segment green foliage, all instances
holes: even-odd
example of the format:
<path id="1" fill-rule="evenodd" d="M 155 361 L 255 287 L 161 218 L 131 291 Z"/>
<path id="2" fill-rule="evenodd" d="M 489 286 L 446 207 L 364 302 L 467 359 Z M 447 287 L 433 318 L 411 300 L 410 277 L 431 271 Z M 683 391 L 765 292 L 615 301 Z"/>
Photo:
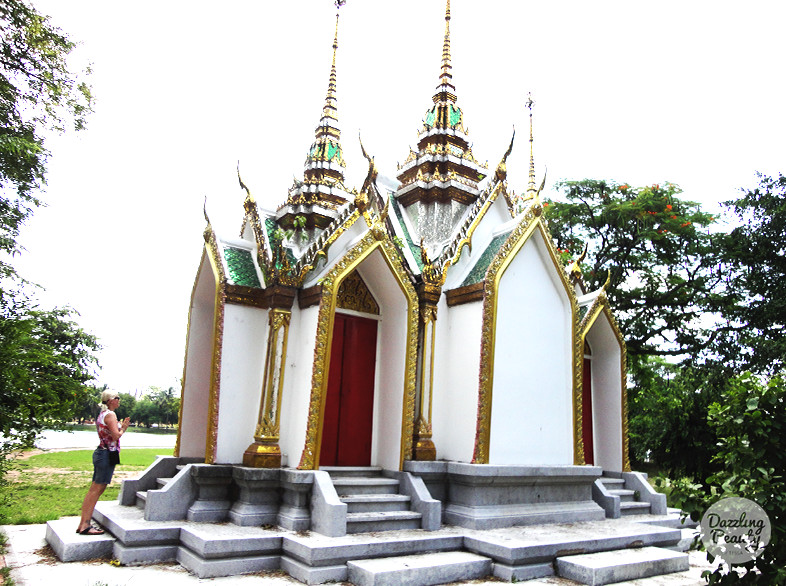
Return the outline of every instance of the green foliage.
<path id="1" fill-rule="evenodd" d="M 588 251 L 583 271 L 585 281 L 591 290 L 602 286 L 610 270 L 611 280 L 607 293 L 626 340 L 629 355 L 633 357 L 657 355 L 684 355 L 705 347 L 715 336 L 715 328 L 711 328 L 701 319 L 705 312 L 713 310 L 719 302 L 713 292 L 723 276 L 717 271 L 716 251 L 706 230 L 715 219 L 702 211 L 697 203 L 679 199 L 680 187 L 670 183 L 635 188 L 628 185 L 597 180 L 564 181 L 556 186 L 563 191 L 566 202 L 552 201 L 543 207 L 558 248 L 578 256 L 586 244 Z"/>
<path id="2" fill-rule="evenodd" d="M 629 392 L 629 407 L 630 415 L 629 430 L 631 458 L 634 469 L 649 461 L 657 463 L 660 471 L 672 478 L 686 477 L 704 479 L 718 468 L 710 462 L 716 451 L 717 438 L 707 419 L 709 404 L 718 400 L 728 380 L 723 370 L 710 365 L 683 364 L 677 365 L 666 361 L 660 357 L 651 357 L 646 360 L 635 364 L 631 371 L 633 384 Z"/>
<path id="3" fill-rule="evenodd" d="M 85 384 L 92 378 L 96 361 L 94 353 L 99 347 L 95 337 L 87 333 L 70 319 L 76 314 L 70 309 L 37 310 L 0 290 L 0 433 L 11 440 L 4 444 L 4 449 L 14 449 L 31 443 L 35 435 L 48 428 L 61 428 L 64 422 L 72 420 L 89 391 Z"/>
<path id="4" fill-rule="evenodd" d="M 165 389 L 153 386 L 148 389 L 148 393 L 135 403 L 130 416 L 133 423 L 149 427 L 154 424 L 173 425 L 177 423 L 179 414 L 180 404 L 180 398 L 176 396 L 176 392 L 173 386 Z"/>
<path id="5" fill-rule="evenodd" d="M 780 175 L 776 178 L 758 174 L 758 187 L 746 191 L 741 198 L 724 203 L 741 224 L 722 239 L 723 256 L 728 276 L 728 290 L 738 296 L 738 301 L 724 312 L 734 327 L 723 340 L 724 346 L 717 351 L 739 368 L 746 368 L 759 372 L 777 373 L 786 366 L 786 300 L 782 288 L 786 278 L 786 177 Z"/>
<path id="6" fill-rule="evenodd" d="M 709 423 L 718 437 L 718 448 L 713 460 L 720 469 L 708 479 L 706 485 L 690 484 L 675 487 L 673 493 L 685 510 L 698 519 L 711 504 L 721 497 L 737 496 L 753 500 L 765 510 L 770 519 L 772 534 L 770 543 L 756 560 L 739 566 L 748 572 L 743 574 L 728 571 L 728 567 L 721 567 L 707 576 L 710 583 L 733 584 L 782 584 L 786 582 L 786 483 L 784 479 L 786 468 L 786 453 L 783 448 L 782 440 L 786 431 L 786 382 L 781 374 L 765 383 L 748 373 L 733 378 L 718 402 L 713 403 L 709 409 Z"/>
<path id="7" fill-rule="evenodd" d="M 23 0 L 0 0 L 0 35 L 4 39 L 0 49 L 0 149 L 0 251 L 14 253 L 18 251 L 16 240 L 20 226 L 40 202 L 33 194 L 44 184 L 47 159 L 49 155 L 44 143 L 45 132 L 63 132 L 68 125 L 80 131 L 84 126 L 86 117 L 91 111 L 93 99 L 90 88 L 83 79 L 90 72 L 75 73 L 69 68 L 68 57 L 75 45 L 63 32 Z M 9 267 L 3 263 L 2 267 L 7 271 Z"/>

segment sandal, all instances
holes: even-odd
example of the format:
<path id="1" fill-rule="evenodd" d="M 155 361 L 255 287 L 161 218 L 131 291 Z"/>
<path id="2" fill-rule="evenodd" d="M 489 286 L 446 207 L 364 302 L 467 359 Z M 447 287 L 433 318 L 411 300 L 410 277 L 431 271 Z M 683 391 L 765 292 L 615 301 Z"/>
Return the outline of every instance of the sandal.
<path id="1" fill-rule="evenodd" d="M 89 526 L 81 531 L 77 529 L 76 533 L 83 535 L 103 535 L 105 532 L 101 529 Z"/>

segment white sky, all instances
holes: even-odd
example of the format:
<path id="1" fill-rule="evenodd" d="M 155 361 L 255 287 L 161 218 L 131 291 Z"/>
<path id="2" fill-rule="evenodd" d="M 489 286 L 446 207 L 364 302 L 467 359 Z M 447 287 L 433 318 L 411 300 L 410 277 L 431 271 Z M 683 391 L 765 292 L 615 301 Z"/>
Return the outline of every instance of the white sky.
<path id="1" fill-rule="evenodd" d="M 101 381 L 122 392 L 176 384 L 182 373 L 189 298 L 201 252 L 204 196 L 212 222 L 219 232 L 237 237 L 244 209 L 235 169 L 239 159 L 244 181 L 261 204 L 272 209 L 284 201 L 294 175 L 302 178 L 302 166 L 320 116 L 328 81 L 335 9 L 330 0 L 251 1 L 179 1 L 33 0 L 36 7 L 82 44 L 76 56 L 93 62 L 92 85 L 98 101 L 86 131 L 53 139 L 46 207 L 37 211 L 20 238 L 28 252 L 16 263 L 23 276 L 46 287 L 44 305 L 69 304 L 81 312 L 80 324 L 103 342 Z M 519 193 L 526 188 L 528 160 L 526 95 L 531 91 L 535 102 L 535 152 L 538 180 L 548 166 L 547 196 L 559 179 L 605 178 L 640 185 L 671 181 L 682 186 L 688 199 L 700 201 L 712 210 L 755 182 L 754 171 L 783 172 L 786 158 L 782 25 L 786 18 L 785 2 L 661 1 L 452 1 L 451 33 L 454 81 L 475 156 L 493 169 L 506 148 L 514 124 L 518 139 L 508 163 L 510 185 Z M 350 0 L 342 10 L 337 61 L 339 118 L 349 186 L 360 186 L 367 168 L 357 142 L 358 130 L 382 173 L 392 176 L 409 151 L 438 80 L 444 25 L 444 0 Z"/>

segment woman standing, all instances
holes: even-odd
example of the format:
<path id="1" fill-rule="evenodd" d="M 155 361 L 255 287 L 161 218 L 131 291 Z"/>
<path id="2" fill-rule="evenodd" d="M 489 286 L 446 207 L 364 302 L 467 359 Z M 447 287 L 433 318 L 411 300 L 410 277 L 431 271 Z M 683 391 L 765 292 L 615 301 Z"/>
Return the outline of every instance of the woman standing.
<path id="1" fill-rule="evenodd" d="M 104 531 L 90 525 L 96 503 L 111 481 L 115 466 L 119 461 L 119 440 L 130 424 L 128 416 L 119 424 L 115 411 L 119 405 L 120 399 L 117 392 L 105 390 L 101 395 L 101 411 L 96 420 L 96 424 L 99 437 L 99 445 L 93 454 L 94 472 L 91 485 L 83 501 L 81 519 L 76 532 L 83 535 L 102 535 Z"/>

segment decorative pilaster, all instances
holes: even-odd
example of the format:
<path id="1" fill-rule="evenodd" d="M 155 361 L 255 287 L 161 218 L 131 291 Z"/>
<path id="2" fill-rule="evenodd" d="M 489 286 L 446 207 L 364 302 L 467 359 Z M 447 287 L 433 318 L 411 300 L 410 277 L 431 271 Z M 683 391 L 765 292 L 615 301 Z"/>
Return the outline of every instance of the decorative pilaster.
<path id="1" fill-rule="evenodd" d="M 418 289 L 420 316 L 420 342 L 418 350 L 418 397 L 414 439 L 413 456 L 415 460 L 426 461 L 436 461 L 436 448 L 432 439 L 432 413 L 434 382 L 434 360 L 437 308 L 445 278 L 445 274 L 434 266 L 425 251 L 425 248 L 421 242 L 421 253 L 424 266 L 422 274 L 423 280 Z"/>
<path id="2" fill-rule="evenodd" d="M 258 422 L 254 436 L 255 441 L 245 451 L 243 457 L 243 465 L 258 468 L 277 468 L 281 466 L 281 453 L 279 445 L 280 429 L 280 408 L 283 385 L 288 334 L 291 313 L 288 309 L 271 308 L 269 312 L 269 327 L 262 392 Z"/>
<path id="3" fill-rule="evenodd" d="M 422 461 L 436 461 L 436 448 L 432 439 L 433 372 L 434 368 L 435 331 L 437 311 L 437 306 L 421 301 L 420 312 L 421 343 L 418 356 L 419 364 L 419 371 L 418 392 L 419 396 L 417 417 L 414 440 L 414 459 Z"/>

